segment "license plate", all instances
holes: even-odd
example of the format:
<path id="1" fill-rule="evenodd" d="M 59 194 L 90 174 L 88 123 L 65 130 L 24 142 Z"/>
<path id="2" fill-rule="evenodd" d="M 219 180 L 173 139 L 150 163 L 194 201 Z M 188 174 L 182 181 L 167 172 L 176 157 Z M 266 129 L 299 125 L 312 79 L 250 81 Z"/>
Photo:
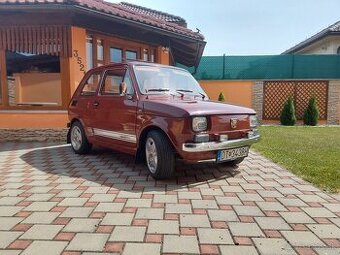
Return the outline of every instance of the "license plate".
<path id="1" fill-rule="evenodd" d="M 225 150 L 221 150 L 217 152 L 217 162 L 234 160 L 235 159 L 240 158 L 247 157 L 249 151 L 249 147 L 243 147 L 239 148 Z"/>

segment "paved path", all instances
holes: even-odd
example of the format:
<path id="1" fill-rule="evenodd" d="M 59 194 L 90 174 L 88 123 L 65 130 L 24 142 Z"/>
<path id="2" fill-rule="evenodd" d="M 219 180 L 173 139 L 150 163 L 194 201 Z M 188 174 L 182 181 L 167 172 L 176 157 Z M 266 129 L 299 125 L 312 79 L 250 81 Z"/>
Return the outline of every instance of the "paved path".
<path id="1" fill-rule="evenodd" d="M 134 165 L 132 157 L 107 151 L 96 152 L 86 156 L 76 156 L 69 147 L 43 143 L 0 143 L 0 254 L 49 254 L 113 254 L 136 255 L 145 254 L 150 255 L 163 253 L 168 254 L 178 253 L 187 254 L 271 254 L 340 254 L 340 195 L 328 195 L 266 159 L 253 153 L 245 162 L 235 169 L 212 165 L 191 165 L 178 163 L 176 176 L 173 180 L 156 182 L 149 176 L 143 165 Z"/>

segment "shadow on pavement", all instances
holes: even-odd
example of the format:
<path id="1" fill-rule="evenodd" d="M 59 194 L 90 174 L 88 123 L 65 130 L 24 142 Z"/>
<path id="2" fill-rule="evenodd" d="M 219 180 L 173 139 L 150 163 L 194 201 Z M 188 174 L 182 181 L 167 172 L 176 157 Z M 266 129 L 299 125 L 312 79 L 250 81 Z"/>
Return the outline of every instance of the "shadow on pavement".
<path id="1" fill-rule="evenodd" d="M 25 152 L 19 157 L 32 167 L 45 173 L 73 178 L 82 178 L 90 182 L 96 183 L 102 186 L 123 190 L 140 192 L 142 190 L 146 189 L 151 191 L 165 188 L 169 191 L 185 187 L 189 187 L 194 188 L 212 182 L 232 177 L 240 173 L 237 167 L 230 167 L 209 163 L 191 164 L 178 160 L 176 164 L 176 171 L 173 179 L 158 181 L 154 180 L 148 173 L 148 171 L 144 164 L 135 164 L 135 158 L 129 155 L 101 148 L 95 148 L 89 155 L 79 155 L 75 154 L 69 145 L 54 145 L 43 143 L 38 143 L 34 144 L 30 144 L 28 152 Z"/>

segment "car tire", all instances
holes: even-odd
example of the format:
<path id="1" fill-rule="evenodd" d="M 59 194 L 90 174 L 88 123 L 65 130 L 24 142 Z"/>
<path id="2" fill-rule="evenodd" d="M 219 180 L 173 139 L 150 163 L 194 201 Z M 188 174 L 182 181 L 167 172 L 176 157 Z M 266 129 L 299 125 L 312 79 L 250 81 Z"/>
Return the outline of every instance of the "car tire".
<path id="1" fill-rule="evenodd" d="M 84 129 L 82 125 L 79 121 L 75 121 L 71 126 L 70 131 L 70 140 L 73 151 L 77 154 L 86 154 L 90 152 L 92 147 L 92 145 L 88 142 Z"/>
<path id="2" fill-rule="evenodd" d="M 230 161 L 225 162 L 224 165 L 228 166 L 232 166 L 233 167 L 238 165 L 242 162 L 244 162 L 242 161 L 246 158 L 241 158 L 239 159 L 238 159 Z"/>
<path id="3" fill-rule="evenodd" d="M 168 139 L 164 134 L 159 131 L 150 131 L 146 137 L 145 144 L 145 155 L 146 165 L 152 177 L 156 179 L 166 179 L 172 177 L 175 169 L 175 154 L 171 145 Z"/>

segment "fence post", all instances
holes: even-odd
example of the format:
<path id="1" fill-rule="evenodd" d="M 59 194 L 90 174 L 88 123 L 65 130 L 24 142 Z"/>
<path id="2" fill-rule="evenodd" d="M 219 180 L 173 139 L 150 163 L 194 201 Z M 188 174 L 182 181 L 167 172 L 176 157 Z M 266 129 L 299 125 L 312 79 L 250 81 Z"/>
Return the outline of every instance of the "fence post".
<path id="1" fill-rule="evenodd" d="M 226 63 L 225 64 L 226 60 L 226 54 L 223 54 L 223 66 L 222 77 L 223 81 L 225 78 L 225 69 L 226 65 L 225 67 Z"/>

